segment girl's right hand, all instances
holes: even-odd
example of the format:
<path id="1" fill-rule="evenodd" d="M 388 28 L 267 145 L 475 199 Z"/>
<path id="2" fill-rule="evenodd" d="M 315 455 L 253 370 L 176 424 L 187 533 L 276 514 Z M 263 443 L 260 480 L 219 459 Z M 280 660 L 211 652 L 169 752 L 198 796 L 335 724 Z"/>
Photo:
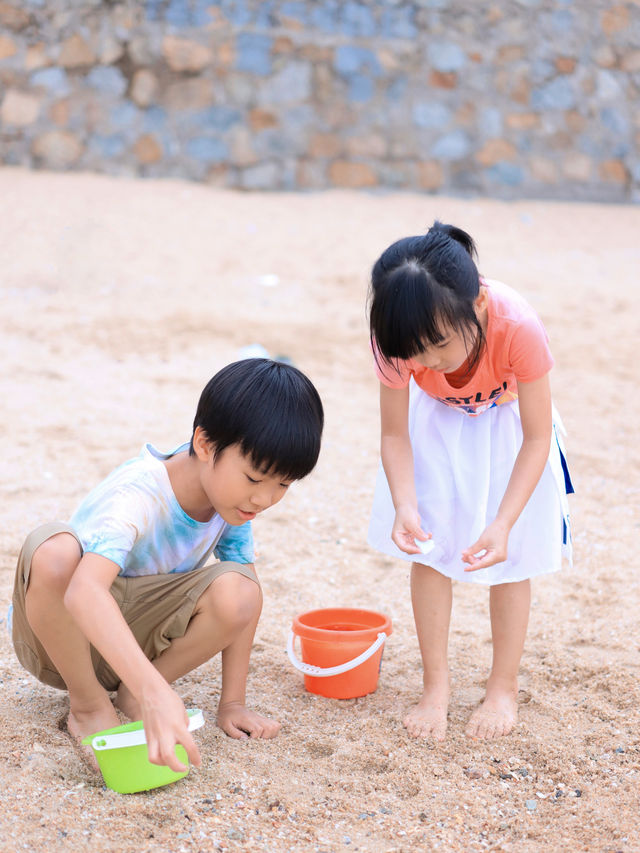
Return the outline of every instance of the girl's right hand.
<path id="1" fill-rule="evenodd" d="M 393 527 L 391 537 L 394 543 L 404 552 L 408 554 L 418 554 L 422 553 L 415 543 L 416 538 L 423 541 L 431 538 L 431 534 L 425 533 L 421 525 L 420 517 L 415 507 L 406 506 L 397 508 Z"/>

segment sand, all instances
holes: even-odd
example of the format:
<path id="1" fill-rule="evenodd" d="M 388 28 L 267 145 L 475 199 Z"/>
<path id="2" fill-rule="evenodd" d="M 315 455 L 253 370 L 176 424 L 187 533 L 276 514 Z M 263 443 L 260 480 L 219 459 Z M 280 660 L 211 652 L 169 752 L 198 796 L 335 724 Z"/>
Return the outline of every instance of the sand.
<path id="1" fill-rule="evenodd" d="M 1 627 L 0 826 L 1 850 L 184 851 L 538 851 L 543 850 L 638 851 L 640 729 L 638 536 L 640 532 L 637 357 L 640 298 L 640 207 L 453 199 L 416 195 L 371 195 L 337 191 L 310 195 L 236 194 L 193 184 L 40 173 L 1 169 L 2 228 L 0 232 L 2 496 L 0 614 L 10 599 L 15 560 L 25 533 L 42 521 L 67 518 L 85 491 L 149 440 L 165 450 L 188 438 L 197 396 L 208 378 L 250 343 L 287 356 L 315 381 L 326 406 L 326 431 L 319 467 L 254 524 L 265 603 L 252 657 L 247 702 L 284 723 L 274 741 L 239 742 L 226 737 L 213 722 L 221 683 L 218 658 L 176 684 L 186 704 L 203 709 L 207 723 L 196 735 L 204 765 L 174 786 L 128 797 L 111 791 L 82 763 L 59 724 L 67 709 L 65 694 L 38 684 L 16 661 L 3 621 Z M 522 664 L 519 724 L 509 737 L 477 743 L 464 737 L 465 722 L 482 696 L 491 650 L 486 588 L 456 584 L 450 643 L 453 690 L 448 739 L 439 745 L 409 739 L 400 720 L 421 691 L 420 659 L 410 606 L 407 566 L 372 552 L 364 541 L 378 457 L 377 389 L 367 342 L 365 299 L 369 266 L 389 241 L 424 229 L 435 217 L 456 222 L 477 238 L 482 272 L 520 289 L 544 319 L 554 351 L 553 394 L 567 427 L 569 457 L 578 493 L 572 498 L 575 566 L 534 581 L 531 623 Z M 292 619 L 297 613 L 336 604 L 388 612 L 394 622 L 375 694 L 343 702 L 310 695 L 283 651 Z"/>

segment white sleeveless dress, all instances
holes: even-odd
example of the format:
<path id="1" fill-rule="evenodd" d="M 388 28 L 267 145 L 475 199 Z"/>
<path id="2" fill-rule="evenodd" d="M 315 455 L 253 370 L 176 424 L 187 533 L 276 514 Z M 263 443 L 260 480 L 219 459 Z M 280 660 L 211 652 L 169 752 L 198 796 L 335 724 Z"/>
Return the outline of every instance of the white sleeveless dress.
<path id="1" fill-rule="evenodd" d="M 571 562 L 571 538 L 567 494 L 573 491 L 564 453 L 562 424 L 555 410 L 549 459 L 532 495 L 510 533 L 507 561 L 473 572 L 465 572 L 460 553 L 475 541 L 494 518 L 505 491 L 523 438 L 517 401 L 493 407 L 475 417 L 435 400 L 417 386 L 412 378 L 410 385 L 409 431 L 413 449 L 418 508 L 424 531 L 432 533 L 435 548 L 427 555 L 410 555 L 401 551 L 390 538 L 395 513 L 387 480 L 381 464 L 378 472 L 368 536 L 369 545 L 390 556 L 427 565 L 452 579 L 490 585 L 519 581 L 559 570 L 564 556 Z"/>

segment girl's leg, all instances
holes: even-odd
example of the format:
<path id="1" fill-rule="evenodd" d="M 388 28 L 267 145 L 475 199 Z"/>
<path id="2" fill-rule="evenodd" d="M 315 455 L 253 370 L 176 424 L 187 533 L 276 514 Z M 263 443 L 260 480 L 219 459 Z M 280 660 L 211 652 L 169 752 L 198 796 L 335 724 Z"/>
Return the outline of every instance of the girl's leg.
<path id="1" fill-rule="evenodd" d="M 452 581 L 430 567 L 414 563 L 411 572 L 411 589 L 413 609 L 423 665 L 423 692 L 419 703 L 408 713 L 403 722 L 410 735 L 417 737 L 430 737 L 436 740 L 443 740 L 446 734 L 449 693 L 449 678 L 447 660 L 447 650 L 452 598 Z"/>
<path id="2" fill-rule="evenodd" d="M 484 739 L 496 738 L 508 734 L 517 720 L 518 673 L 527 629 L 530 605 L 530 580 L 492 586 L 490 592 L 490 609 L 493 647 L 493 660 L 491 672 L 487 682 L 485 699 L 472 715 L 466 730 L 467 736 Z"/>

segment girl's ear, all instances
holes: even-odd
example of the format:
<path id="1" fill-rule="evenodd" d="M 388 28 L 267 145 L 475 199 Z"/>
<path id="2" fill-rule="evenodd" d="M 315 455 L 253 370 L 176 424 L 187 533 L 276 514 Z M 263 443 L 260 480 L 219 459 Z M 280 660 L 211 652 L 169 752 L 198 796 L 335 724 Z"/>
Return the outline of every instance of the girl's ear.
<path id="1" fill-rule="evenodd" d="M 199 426 L 195 430 L 193 436 L 193 447 L 199 461 L 207 463 L 209 462 L 213 455 L 213 447 L 205 431 Z"/>
<path id="2" fill-rule="evenodd" d="M 478 295 L 474 301 L 474 308 L 477 315 L 481 315 L 486 311 L 488 304 L 488 293 L 487 288 L 481 285 Z"/>

